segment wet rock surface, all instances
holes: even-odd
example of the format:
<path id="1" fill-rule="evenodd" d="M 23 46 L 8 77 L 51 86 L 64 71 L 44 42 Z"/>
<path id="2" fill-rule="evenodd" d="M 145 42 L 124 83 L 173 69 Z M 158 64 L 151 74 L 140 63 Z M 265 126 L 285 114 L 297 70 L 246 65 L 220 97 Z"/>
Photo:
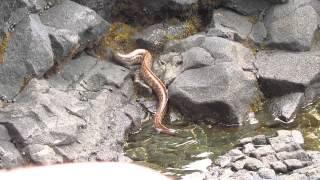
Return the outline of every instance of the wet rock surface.
<path id="1" fill-rule="evenodd" d="M 315 170 L 319 168 L 319 164 L 315 162 L 317 158 L 316 156 L 310 156 L 311 151 L 307 151 L 302 148 L 303 144 L 303 137 L 300 131 L 292 130 L 294 131 L 285 130 L 277 131 L 277 136 L 271 137 L 267 137 L 267 142 L 263 145 L 257 142 L 253 142 L 253 146 L 256 148 L 254 152 L 245 152 L 245 147 L 249 142 L 245 144 L 246 141 L 240 139 L 240 145 L 235 149 L 230 150 L 228 153 L 219 157 L 218 159 L 230 159 L 230 162 L 232 161 L 232 152 L 238 152 L 238 154 L 244 154 L 239 158 L 235 159 L 232 163 L 228 163 L 221 164 L 220 161 L 216 161 L 214 165 L 210 167 L 206 179 L 237 179 L 238 175 L 245 175 L 246 179 L 278 179 L 303 178 L 310 179 L 319 177 L 319 171 Z M 279 144 L 285 144 L 288 146 L 296 147 L 291 149 L 278 149 Z M 228 169 L 228 174 L 222 173 Z M 310 173 L 307 173 L 308 169 Z"/>

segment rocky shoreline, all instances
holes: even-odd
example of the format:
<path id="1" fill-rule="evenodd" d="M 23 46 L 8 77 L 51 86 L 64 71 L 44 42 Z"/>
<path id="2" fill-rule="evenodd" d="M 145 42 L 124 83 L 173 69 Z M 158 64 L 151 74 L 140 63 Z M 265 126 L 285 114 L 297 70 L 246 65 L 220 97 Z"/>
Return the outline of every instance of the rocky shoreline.
<path id="1" fill-rule="evenodd" d="M 272 117 L 268 125 L 275 127 L 292 123 L 300 109 L 316 101 L 320 96 L 319 20 L 320 4 L 319 0 L 228 0 L 222 1 L 200 0 L 164 0 L 158 1 L 138 0 L 131 3 L 127 0 L 90 0 L 86 1 L 78 0 L 3 0 L 0 7 L 0 168 L 12 168 L 30 164 L 51 164 L 69 162 L 96 161 L 133 161 L 124 155 L 123 147 L 129 134 L 139 130 L 143 121 L 154 111 L 156 102 L 151 90 L 140 80 L 135 67 L 124 67 L 112 62 L 112 51 L 129 49 L 121 49 L 129 40 L 135 43 L 135 47 L 152 50 L 155 58 L 154 68 L 156 73 L 165 83 L 168 88 L 170 106 L 178 110 L 185 120 L 209 125 L 240 126 L 252 120 L 257 121 L 254 116 L 255 112 L 262 108 L 260 104 L 265 103 L 265 109 Z M 230 151 L 224 156 L 220 157 L 207 175 L 208 179 L 234 178 L 241 176 L 251 178 L 319 178 L 318 166 L 319 152 L 303 151 L 303 137 L 299 131 L 278 131 L 278 137 L 257 136 L 245 139 L 239 147 Z M 124 32 L 128 26 L 120 26 L 120 30 L 113 28 L 118 21 L 139 27 L 137 32 Z M 115 41 L 121 45 L 113 49 L 105 39 Z M 111 31 L 117 35 L 106 38 Z M 316 122 L 320 121 L 317 116 L 313 116 Z M 168 122 L 175 120 L 170 116 Z"/>
<path id="2" fill-rule="evenodd" d="M 281 180 L 302 179 L 316 179 L 320 178 L 320 166 L 319 162 L 320 158 L 320 151 L 309 151 L 303 149 L 304 139 L 300 131 L 294 130 L 290 131 L 286 130 L 279 130 L 276 137 L 267 137 L 264 135 L 258 135 L 253 137 L 249 137 L 239 140 L 239 146 L 231 150 L 224 155 L 219 157 L 215 162 L 215 165 L 211 166 L 206 176 L 206 179 L 277 179 Z"/>

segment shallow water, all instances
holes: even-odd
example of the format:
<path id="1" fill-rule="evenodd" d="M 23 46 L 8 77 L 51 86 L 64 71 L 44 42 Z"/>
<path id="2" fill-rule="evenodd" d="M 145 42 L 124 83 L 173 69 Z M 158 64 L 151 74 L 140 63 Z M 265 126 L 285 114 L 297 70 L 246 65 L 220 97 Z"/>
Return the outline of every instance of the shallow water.
<path id="1" fill-rule="evenodd" d="M 141 131 L 135 135 L 131 135 L 125 147 L 126 155 L 140 164 L 159 170 L 168 175 L 172 175 L 178 177 L 187 174 L 198 172 L 207 167 L 218 156 L 233 148 L 237 143 L 239 139 L 250 136 L 254 136 L 259 134 L 274 135 L 277 129 L 298 129 L 302 131 L 305 137 L 305 148 L 315 150 L 320 150 L 320 101 L 312 105 L 305 108 L 297 115 L 296 122 L 290 127 L 284 127 L 272 128 L 268 125 L 271 118 L 270 113 L 263 111 L 256 113 L 258 124 L 252 124 L 246 123 L 244 126 L 236 128 L 227 128 L 210 126 L 203 124 L 195 124 L 191 122 L 187 122 L 181 119 L 170 124 L 171 128 L 179 129 L 178 136 L 169 136 L 155 132 L 150 121 L 144 124 Z"/>

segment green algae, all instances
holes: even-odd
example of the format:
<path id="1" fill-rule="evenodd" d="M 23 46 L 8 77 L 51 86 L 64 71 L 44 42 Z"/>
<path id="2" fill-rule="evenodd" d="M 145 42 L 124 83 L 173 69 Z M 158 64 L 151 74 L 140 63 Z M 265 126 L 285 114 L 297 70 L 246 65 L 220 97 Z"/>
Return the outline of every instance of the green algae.
<path id="1" fill-rule="evenodd" d="M 132 50 L 136 48 L 136 46 L 135 42 L 132 37 L 138 30 L 137 28 L 124 23 L 117 22 L 112 24 L 109 31 L 108 32 L 103 38 L 100 45 L 103 48 L 111 48 L 118 51 L 128 51 Z"/>
<path id="2" fill-rule="evenodd" d="M 297 128 L 302 131 L 303 134 L 305 138 L 305 148 L 311 150 L 320 150 L 320 99 L 318 100 L 312 104 L 306 107 L 298 114 L 296 119 L 297 123 Z"/>
<path id="3" fill-rule="evenodd" d="M 170 35 L 170 34 L 166 36 L 166 41 L 176 40 L 185 38 L 195 34 L 200 31 L 201 26 L 201 22 L 200 17 L 199 17 L 195 15 L 193 16 L 192 16 L 185 21 L 183 23 L 184 30 L 179 33 L 174 35 Z M 174 20 L 168 20 L 169 24 L 173 24 L 177 23 L 174 21 L 177 19 L 172 19 Z"/>
<path id="4" fill-rule="evenodd" d="M 6 33 L 2 39 L 0 39 L 0 64 L 3 64 L 5 61 L 5 55 L 6 51 L 9 46 L 9 42 L 11 35 L 10 33 Z"/>

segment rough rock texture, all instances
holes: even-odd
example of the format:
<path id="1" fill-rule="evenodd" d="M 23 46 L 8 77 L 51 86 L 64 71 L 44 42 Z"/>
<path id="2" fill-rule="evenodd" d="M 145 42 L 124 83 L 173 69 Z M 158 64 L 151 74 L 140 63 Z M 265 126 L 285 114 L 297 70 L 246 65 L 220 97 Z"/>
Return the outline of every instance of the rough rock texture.
<path id="1" fill-rule="evenodd" d="M 12 98 L 20 91 L 23 86 L 25 81 L 29 78 L 33 76 L 40 77 L 52 67 L 54 63 L 53 54 L 49 37 L 45 27 L 41 22 L 38 15 L 32 14 L 23 19 L 20 23 L 16 25 L 15 30 L 12 34 L 10 39 L 8 48 L 5 55 L 5 62 L 0 67 L 0 94 Z"/>
<path id="2" fill-rule="evenodd" d="M 304 93 L 300 92 L 295 92 L 297 93 L 293 93 L 285 95 L 280 97 L 276 97 L 271 99 L 268 105 L 269 110 L 272 114 L 274 118 L 276 124 L 283 123 L 289 123 L 293 121 L 296 115 L 296 113 L 299 109 L 301 107 L 301 103 L 304 102 Z"/>
<path id="3" fill-rule="evenodd" d="M 167 41 L 171 39 L 180 38 L 186 35 L 188 30 L 188 24 L 183 23 L 179 23 L 175 25 L 171 25 L 163 23 L 159 23 L 161 24 L 156 24 L 148 27 L 141 32 L 137 33 L 134 38 L 138 45 L 142 48 L 155 51 L 162 51 L 163 47 Z"/>
<path id="4" fill-rule="evenodd" d="M 16 149 L 15 145 L 11 142 L 11 138 L 6 128 L 1 123 L 0 128 L 0 160 L 1 158 L 0 164 L 0 168 L 12 168 L 20 166 L 24 164 L 25 162 L 22 156 L 18 150 Z"/>
<path id="5" fill-rule="evenodd" d="M 73 1 L 85 6 L 86 6 L 93 10 L 103 18 L 108 21 L 112 20 L 111 19 L 112 10 L 116 2 L 120 0 L 73 0 Z"/>
<path id="6" fill-rule="evenodd" d="M 287 4 L 277 5 L 272 7 L 268 12 L 265 18 L 265 25 L 268 31 L 268 43 L 270 46 L 288 50 L 305 51 L 310 50 L 314 35 L 318 25 L 318 15 L 311 5 L 309 5 L 310 0 L 290 0 Z"/>
<path id="7" fill-rule="evenodd" d="M 165 44 L 164 48 L 164 52 L 172 52 L 170 51 L 177 52 L 184 51 L 190 49 L 190 48 L 200 46 L 204 40 L 206 36 L 202 34 L 195 34 L 197 35 L 190 36 L 184 39 L 179 40 L 175 40 L 169 41 L 169 42 Z"/>
<path id="8" fill-rule="evenodd" d="M 265 96 L 271 99 L 268 106 L 275 119 L 280 123 L 285 122 L 289 122 L 293 120 L 298 109 L 303 105 L 305 105 L 315 100 L 319 95 L 318 91 L 320 67 L 320 60 L 317 54 L 313 53 L 301 53 L 279 52 L 262 52 L 257 54 L 254 64 L 257 69 L 257 75 L 260 87 Z"/>
<path id="9" fill-rule="evenodd" d="M 247 119 L 247 114 L 254 109 L 251 105 L 255 101 L 260 89 L 267 99 L 267 106 L 277 122 L 287 124 L 293 121 L 296 113 L 301 107 L 313 101 L 320 96 L 320 63 L 318 49 L 319 0 L 225 0 L 222 7 L 213 12 L 213 7 L 222 2 L 207 0 L 163 0 L 159 1 L 141 0 L 134 1 L 128 0 L 73 0 L 3 0 L 0 4 L 0 56 L 4 54 L 4 62 L 0 61 L 0 168 L 10 168 L 20 166 L 28 162 L 36 164 L 49 164 L 79 161 L 127 161 L 123 154 L 123 147 L 127 134 L 138 128 L 147 111 L 154 112 L 156 101 L 143 97 L 139 103 L 133 100 L 136 96 L 132 74 L 128 69 L 87 55 L 83 51 L 94 46 L 108 30 L 110 24 L 103 19 L 141 24 L 153 24 L 135 36 L 139 46 L 161 52 L 154 66 L 156 72 L 169 88 L 170 104 L 175 106 L 189 119 L 229 125 L 240 125 Z M 244 179 L 275 178 L 284 179 L 297 178 L 303 179 L 319 177 L 319 152 L 302 150 L 304 139 L 299 131 L 278 131 L 278 137 L 268 137 L 260 135 L 240 140 L 240 145 L 217 159 L 209 177 L 215 179 Z M 185 24 L 168 25 L 166 20 L 176 17 L 185 21 L 198 14 L 203 21 L 212 21 L 208 31 L 178 40 L 188 29 Z M 291 51 L 307 51 L 311 48 L 312 52 L 288 52 Z M 144 85 L 150 96 L 152 90 Z M 94 9 L 95 11 L 76 3 L 77 2 Z M 170 117 L 178 116 L 172 111 Z M 3 39 L 8 38 L 8 47 Z"/>
<path id="10" fill-rule="evenodd" d="M 144 113 L 139 105 L 130 102 L 131 100 L 122 94 L 119 88 L 125 84 L 125 80 L 128 75 L 128 70 L 116 65 L 106 62 L 101 61 L 83 54 L 80 58 L 73 60 L 55 76 L 51 78 L 50 83 L 44 80 L 39 80 L 33 79 L 21 93 L 16 97 L 17 103 L 8 105 L 0 111 L 0 120 L 11 133 L 10 136 L 14 141 L 19 143 L 19 150 L 24 152 L 25 156 L 35 163 L 46 164 L 58 163 L 68 161 L 100 160 L 119 161 L 124 159 L 121 146 L 129 129 L 136 125 L 138 126 L 144 115 Z M 10 167 L 6 163 L 4 167 Z"/>
<path id="11" fill-rule="evenodd" d="M 241 15 L 233 11 L 221 8 L 213 12 L 213 20 L 211 24 L 207 34 L 211 36 L 216 36 L 225 38 L 237 41 L 249 40 L 258 43 L 262 43 L 267 36 L 267 31 L 260 17 L 253 17 Z"/>
<path id="12" fill-rule="evenodd" d="M 109 62 L 99 60 L 91 56 L 85 55 L 87 54 L 83 54 L 77 58 L 72 60 L 61 69 L 58 74 L 50 78 L 49 81 L 51 85 L 61 90 L 71 90 L 76 89 L 79 87 L 85 88 L 86 90 L 95 92 L 100 90 L 106 85 L 111 85 L 117 87 L 122 87 L 125 82 L 125 79 L 129 77 L 129 71 L 125 68 L 114 64 Z"/>
<path id="13" fill-rule="evenodd" d="M 29 2 L 26 4 L 22 3 L 21 8 L 13 8 L 21 1 L 17 1 L 10 6 L 12 11 L 10 16 L 2 30 L 8 34 L 8 47 L 4 55 L 4 62 L 0 67 L 0 94 L 10 98 L 15 97 L 28 81 L 31 77 L 41 77 L 46 73 L 53 68 L 54 63 L 58 63 L 72 57 L 78 52 L 83 50 L 84 48 L 89 47 L 96 43 L 108 29 L 109 24 L 100 17 L 93 11 L 87 8 L 73 2 L 67 0 L 62 2 L 57 2 L 47 5 L 40 11 L 33 11 L 27 10 L 35 5 Z M 5 2 L 2 8 L 7 7 Z M 45 1 L 39 1 L 36 5 L 39 3 Z"/>
<path id="14" fill-rule="evenodd" d="M 214 66 L 188 70 L 178 76 L 169 88 L 170 101 L 175 104 L 184 113 L 189 115 L 194 118 L 203 119 L 213 117 L 213 121 L 216 120 L 222 123 L 232 125 L 241 124 L 249 107 L 250 101 L 254 95 L 254 84 L 250 83 L 244 76 L 239 68 L 233 64 L 227 63 Z M 237 87 L 236 89 L 229 87 Z"/>
<path id="15" fill-rule="evenodd" d="M 91 46 L 99 40 L 100 40 L 103 34 L 107 31 L 110 26 L 110 24 L 103 20 L 100 16 L 96 14 L 96 12 L 90 9 L 68 0 L 57 4 L 43 13 L 40 17 L 43 24 L 47 26 L 52 27 L 59 29 L 66 29 L 71 31 L 77 34 L 80 38 L 80 49 L 77 50 L 80 51 L 87 47 Z"/>
<path id="16" fill-rule="evenodd" d="M 320 8 L 319 2 L 314 0 L 266 1 L 242 0 L 236 1 L 232 0 L 224 1 L 223 6 L 231 10 L 221 8 L 213 12 L 213 17 L 208 31 L 208 35 L 222 37 L 237 41 L 246 41 L 253 42 L 263 47 L 267 46 L 271 48 L 288 50 L 293 51 L 309 51 L 312 47 L 312 42 L 317 41 L 314 34 L 317 32 L 319 21 L 319 16 L 317 13 Z"/>
<path id="17" fill-rule="evenodd" d="M 227 0 L 223 2 L 223 6 L 234 10 L 244 15 L 257 15 L 261 12 L 269 8 L 271 5 L 270 1 L 266 0 L 262 0 L 258 1 L 254 0 Z"/>
<path id="18" fill-rule="evenodd" d="M 252 23 L 250 22 L 248 17 L 240 15 L 230 10 L 224 9 L 223 8 L 216 10 L 213 14 L 214 24 L 211 25 L 216 28 L 221 28 L 225 27 L 226 28 L 230 28 L 230 30 L 234 30 L 234 31 L 239 33 L 239 37 L 243 38 L 241 39 L 246 39 L 246 38 L 250 33 L 252 29 Z"/>
<path id="19" fill-rule="evenodd" d="M 267 138 L 268 144 L 263 145 L 259 144 L 254 144 L 254 146 L 258 148 L 254 151 L 261 155 L 256 156 L 256 153 L 244 153 L 245 146 L 244 142 L 251 142 L 241 140 L 238 148 L 230 150 L 228 153 L 219 157 L 218 159 L 230 159 L 229 163 L 220 164 L 221 161 L 216 161 L 215 165 L 209 168 L 209 172 L 206 177 L 208 179 L 236 179 L 245 176 L 245 179 L 299 179 L 303 178 L 308 179 L 319 177 L 320 173 L 319 169 L 319 163 L 313 161 L 319 157 L 315 155 L 311 156 L 314 152 L 303 150 L 300 145 L 303 145 L 304 141 L 301 132 L 297 131 L 281 130 L 277 132 L 277 136 Z M 232 155 L 234 151 L 241 151 L 237 154 L 245 154 L 240 158 L 233 160 Z M 288 149 L 281 149 L 277 148 L 281 144 L 285 144 L 289 147 L 293 147 Z M 228 173 L 220 173 L 226 171 L 227 169 Z M 267 152 L 266 149 L 270 149 Z"/>
<path id="20" fill-rule="evenodd" d="M 252 57 L 251 52 L 240 44 L 222 38 L 214 37 L 205 37 L 197 35 L 165 47 L 174 51 L 188 49 L 180 55 L 172 53 L 161 57 L 168 68 L 175 70 L 171 71 L 167 71 L 164 76 L 168 83 L 174 80 L 169 87 L 170 102 L 179 108 L 185 114 L 195 119 L 217 122 L 224 124 L 232 125 L 241 124 L 245 118 L 251 103 L 255 96 L 256 90 L 255 83 L 252 76 L 242 70 L 251 66 L 248 62 Z M 190 43 L 190 48 L 185 44 L 182 46 L 178 44 L 186 41 L 194 41 L 194 43 Z M 198 42 L 200 47 L 192 47 L 197 45 Z M 199 42 L 199 37 L 202 40 Z"/>

